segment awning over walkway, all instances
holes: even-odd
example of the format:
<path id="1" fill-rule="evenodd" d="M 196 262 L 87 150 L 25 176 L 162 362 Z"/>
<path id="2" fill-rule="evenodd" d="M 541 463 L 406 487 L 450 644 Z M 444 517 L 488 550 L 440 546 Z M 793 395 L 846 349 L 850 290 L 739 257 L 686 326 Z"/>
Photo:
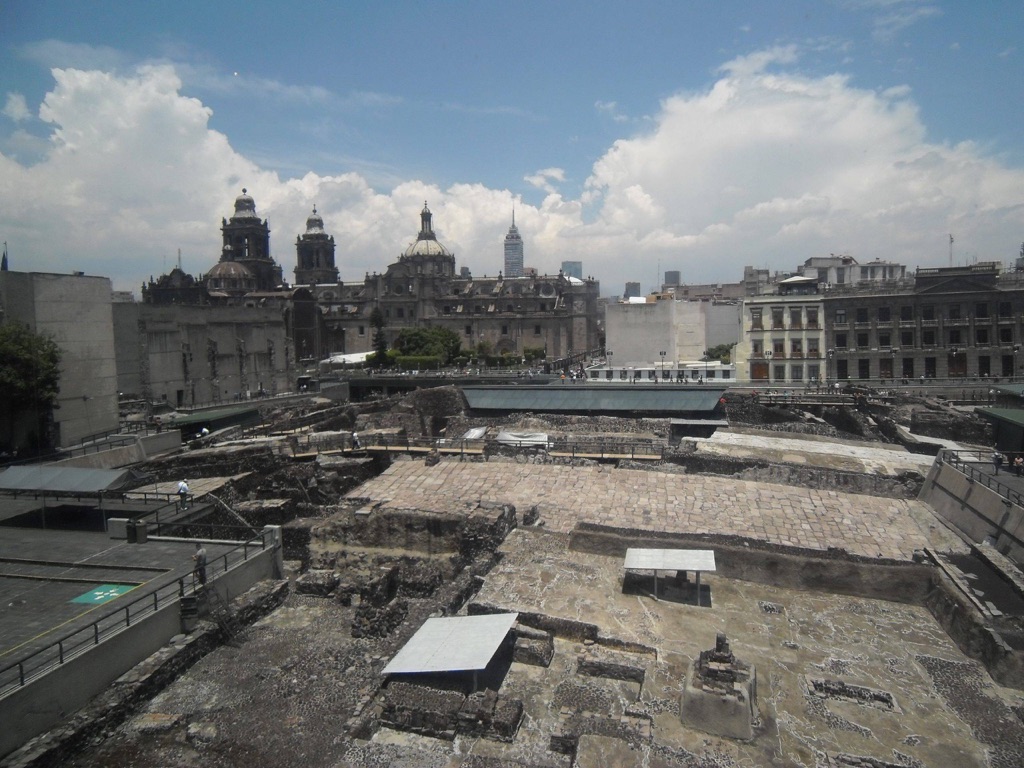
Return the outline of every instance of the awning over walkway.
<path id="1" fill-rule="evenodd" d="M 516 412 L 517 411 L 575 413 L 642 413 L 696 417 L 714 415 L 725 390 L 719 387 L 681 387 L 669 385 L 636 385 L 576 384 L 567 382 L 544 385 L 463 387 L 463 392 L 471 410 Z"/>
<path id="2" fill-rule="evenodd" d="M 128 484 L 136 475 L 129 469 L 111 470 L 53 466 L 49 465 L 28 465 L 9 467 L 0 473 L 0 491 L 17 492 L 55 493 L 99 493 L 105 491 L 117 490 Z"/>

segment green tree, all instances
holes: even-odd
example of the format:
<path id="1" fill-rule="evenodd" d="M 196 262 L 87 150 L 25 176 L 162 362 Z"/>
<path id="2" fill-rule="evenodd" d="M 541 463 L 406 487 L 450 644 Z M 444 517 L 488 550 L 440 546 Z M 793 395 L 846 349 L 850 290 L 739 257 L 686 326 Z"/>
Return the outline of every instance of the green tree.
<path id="1" fill-rule="evenodd" d="M 442 364 L 446 365 L 459 355 L 461 347 L 461 340 L 458 334 L 451 330 L 437 327 L 428 328 L 403 329 L 395 340 L 393 347 L 403 356 L 417 356 L 422 357 L 431 356 L 439 358 Z"/>
<path id="2" fill-rule="evenodd" d="M 4 432 L 0 437 L 0 444 L 10 450 L 20 451 L 29 448 L 38 453 L 50 448 L 47 431 L 44 426 L 49 420 L 59 392 L 60 364 L 61 354 L 57 344 L 47 336 L 33 332 L 26 325 L 16 322 L 0 323 L 0 423 Z"/>
<path id="3" fill-rule="evenodd" d="M 731 351 L 734 344 L 721 344 L 708 349 L 708 360 L 717 360 L 725 364 L 729 364 L 731 361 Z"/>
<path id="4" fill-rule="evenodd" d="M 379 307 L 375 307 L 371 312 L 369 319 L 370 324 L 374 329 L 373 345 L 374 353 L 371 363 L 372 366 L 378 368 L 384 367 L 387 361 L 387 356 L 388 346 L 384 329 L 386 324 L 384 316 Z"/>

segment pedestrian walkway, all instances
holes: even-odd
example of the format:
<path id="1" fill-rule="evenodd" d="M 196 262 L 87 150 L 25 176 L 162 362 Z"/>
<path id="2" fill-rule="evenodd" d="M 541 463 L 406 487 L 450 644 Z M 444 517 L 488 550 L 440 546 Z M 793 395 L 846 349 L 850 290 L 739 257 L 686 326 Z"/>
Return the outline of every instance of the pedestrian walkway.
<path id="1" fill-rule="evenodd" d="M 693 534 L 707 533 L 745 537 L 776 544 L 824 550 L 834 546 L 862 556 L 910 560 L 915 550 L 930 546 L 942 550 L 966 551 L 964 545 L 938 522 L 926 505 L 915 500 L 893 499 L 725 478 L 718 476 L 685 475 L 595 466 L 577 467 L 496 462 L 478 463 L 444 461 L 431 467 L 414 460 L 397 462 L 378 477 L 353 490 L 348 496 L 369 498 L 383 509 L 417 509 L 445 514 L 484 501 L 514 504 L 520 513 L 537 505 L 546 528 L 565 533 L 582 521 L 622 528 Z"/>

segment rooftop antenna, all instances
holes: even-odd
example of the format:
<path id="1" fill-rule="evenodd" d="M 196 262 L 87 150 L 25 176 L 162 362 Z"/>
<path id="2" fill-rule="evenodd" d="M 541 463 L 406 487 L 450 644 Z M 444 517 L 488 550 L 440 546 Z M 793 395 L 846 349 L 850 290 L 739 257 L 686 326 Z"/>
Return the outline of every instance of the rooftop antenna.
<path id="1" fill-rule="evenodd" d="M 949 266 L 952 267 L 953 265 L 953 250 L 954 238 L 953 234 L 949 234 Z"/>

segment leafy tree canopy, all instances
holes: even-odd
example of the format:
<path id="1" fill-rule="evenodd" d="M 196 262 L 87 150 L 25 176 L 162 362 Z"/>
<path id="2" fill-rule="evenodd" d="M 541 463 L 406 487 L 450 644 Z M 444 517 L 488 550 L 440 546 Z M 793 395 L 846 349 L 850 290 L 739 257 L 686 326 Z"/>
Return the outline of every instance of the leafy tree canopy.
<path id="1" fill-rule="evenodd" d="M 725 364 L 729 364 L 731 361 L 731 351 L 734 344 L 721 344 L 708 349 L 708 360 L 718 360 Z"/>
<path id="2" fill-rule="evenodd" d="M 448 364 L 459 355 L 461 347 L 461 340 L 458 334 L 449 329 L 434 327 L 424 328 L 404 329 L 398 335 L 394 342 L 393 347 L 403 356 L 431 356 L 440 358 L 443 364 Z"/>
<path id="3" fill-rule="evenodd" d="M 0 323 L 0 407 L 14 414 L 27 409 L 52 407 L 56 401 L 59 387 L 61 353 L 57 345 L 51 338 L 31 331 L 26 325 L 15 322 Z"/>

